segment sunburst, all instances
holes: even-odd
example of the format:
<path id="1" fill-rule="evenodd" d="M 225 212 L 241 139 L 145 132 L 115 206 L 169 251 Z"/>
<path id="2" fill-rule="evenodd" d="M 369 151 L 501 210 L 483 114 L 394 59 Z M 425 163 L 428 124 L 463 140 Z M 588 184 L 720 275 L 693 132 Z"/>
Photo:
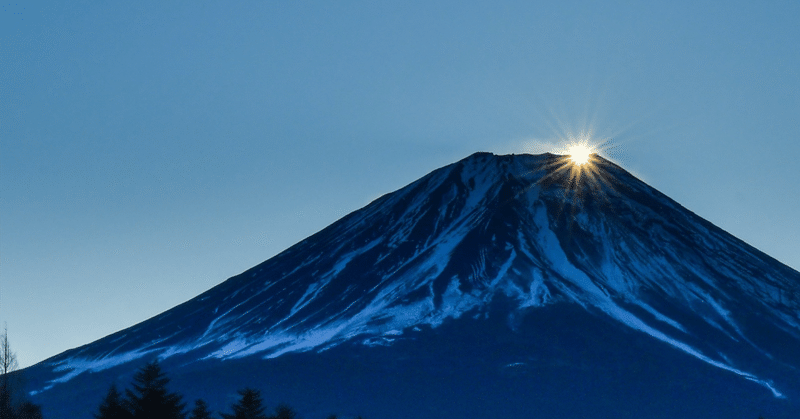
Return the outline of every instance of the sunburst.
<path id="1" fill-rule="evenodd" d="M 570 135 L 558 145 L 551 148 L 551 157 L 547 158 L 539 165 L 531 170 L 530 174 L 538 173 L 541 177 L 528 186 L 525 190 L 535 187 L 549 188 L 555 185 L 559 185 L 556 193 L 561 196 L 561 203 L 558 213 L 553 215 L 558 219 L 565 215 L 569 229 L 580 212 L 584 211 L 589 201 L 594 203 L 590 205 L 610 205 L 610 194 L 614 193 L 616 183 L 609 169 L 610 162 L 599 156 L 613 150 L 617 147 L 611 138 L 594 139 L 589 131 L 578 135 Z"/>
<path id="2" fill-rule="evenodd" d="M 581 166 L 588 163 L 591 155 L 596 153 L 596 150 L 586 142 L 569 145 L 568 151 L 569 158 L 572 163 Z"/>

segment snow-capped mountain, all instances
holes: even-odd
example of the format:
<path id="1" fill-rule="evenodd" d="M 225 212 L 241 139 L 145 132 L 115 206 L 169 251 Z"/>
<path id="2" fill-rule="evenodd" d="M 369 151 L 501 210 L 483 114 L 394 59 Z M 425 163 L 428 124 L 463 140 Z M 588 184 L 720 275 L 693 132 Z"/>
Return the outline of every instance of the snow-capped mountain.
<path id="1" fill-rule="evenodd" d="M 362 377 L 400 376 L 372 400 L 404 392 L 416 381 L 434 374 L 469 377 L 446 384 L 459 397 L 440 397 L 429 404 L 451 413 L 449 405 L 486 396 L 486 407 L 496 399 L 521 405 L 542 385 L 565 398 L 576 383 L 553 378 L 575 373 L 579 383 L 621 374 L 606 388 L 583 389 L 589 400 L 618 385 L 626 389 L 652 383 L 625 383 L 639 374 L 655 374 L 651 380 L 683 381 L 676 394 L 715 394 L 691 405 L 695 413 L 714 408 L 770 413 L 775 417 L 800 417 L 800 274 L 707 222 L 612 163 L 595 155 L 589 164 L 578 167 L 559 155 L 497 155 L 481 152 L 433 172 L 399 190 L 383 196 L 261 264 L 158 316 L 79 348 L 62 353 L 25 370 L 31 396 L 45 407 L 45 417 L 88 416 L 111 381 L 129 376 L 146 361 L 157 357 L 187 396 L 215 398 L 188 377 L 196 374 L 225 376 L 216 382 L 214 392 L 223 395 L 242 387 L 237 377 L 254 385 L 275 381 L 276 370 L 291 364 L 297 374 L 281 373 L 282 380 L 315 389 L 320 398 L 357 400 L 364 386 L 332 384 L 323 379 L 333 365 L 374 365 Z M 604 411 L 588 403 L 580 415 L 660 417 L 646 412 L 649 402 L 630 402 L 631 410 L 610 407 Z M 391 413 L 373 417 L 441 417 L 433 413 L 410 414 L 399 403 Z M 515 388 L 488 397 L 489 389 L 510 380 Z M 88 402 L 71 410 L 63 402 L 77 398 Z M 664 365 L 632 368 L 646 358 Z M 479 386 L 464 383 L 473 379 L 500 381 Z M 304 399 L 281 386 L 283 397 Z M 385 365 L 401 362 L 403 374 Z M 551 376 L 541 371 L 546 365 L 559 371 Z M 315 364 L 317 369 L 302 373 L 304 366 Z M 432 373 L 450 362 L 450 369 Z"/>

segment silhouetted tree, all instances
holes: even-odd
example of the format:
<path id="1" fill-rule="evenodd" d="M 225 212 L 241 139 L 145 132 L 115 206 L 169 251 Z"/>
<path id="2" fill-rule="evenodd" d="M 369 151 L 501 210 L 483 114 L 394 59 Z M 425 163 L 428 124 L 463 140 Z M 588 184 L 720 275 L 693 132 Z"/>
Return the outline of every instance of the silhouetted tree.
<path id="1" fill-rule="evenodd" d="M 184 406 L 181 402 L 181 396 L 175 393 L 171 393 L 165 388 L 169 380 L 163 373 L 156 360 L 145 365 L 134 377 L 133 390 L 126 390 L 128 405 L 134 419 L 185 419 Z"/>
<path id="2" fill-rule="evenodd" d="M 94 414 L 95 419 L 132 419 L 133 416 L 126 406 L 125 400 L 123 400 L 121 395 L 114 384 L 112 384 L 98 409 L 98 413 Z"/>
<path id="3" fill-rule="evenodd" d="M 0 419 L 12 418 L 16 415 L 12 407 L 11 373 L 17 368 L 17 362 L 16 355 L 12 352 L 8 340 L 6 327 L 2 336 L 0 336 Z"/>
<path id="4" fill-rule="evenodd" d="M 42 419 L 41 407 L 29 401 L 25 401 L 19 406 L 17 413 L 17 419 Z"/>
<path id="5" fill-rule="evenodd" d="M 3 333 L 0 337 L 0 419 L 41 418 L 40 407 L 24 399 L 24 395 L 16 391 L 21 388 L 21 380 L 22 378 L 16 370 L 18 366 L 16 355 L 12 350 L 8 340 L 7 327 L 4 327 Z"/>
<path id="6" fill-rule="evenodd" d="M 9 386 L 4 383 L 0 385 L 0 419 L 12 419 L 16 416 L 11 405 L 11 395 L 9 390 Z"/>
<path id="7" fill-rule="evenodd" d="M 16 356 L 11 350 L 7 334 L 7 327 L 5 327 L 3 335 L 0 338 L 0 373 L 3 377 L 3 382 L 7 381 L 8 374 L 9 374 L 16 370 L 18 364 Z"/>
<path id="8" fill-rule="evenodd" d="M 259 391 L 250 388 L 246 388 L 238 392 L 241 397 L 239 401 L 232 406 L 233 411 L 232 415 L 222 413 L 221 415 L 223 419 L 270 419 L 264 414 L 263 410 L 261 397 Z"/>
<path id="9" fill-rule="evenodd" d="M 208 409 L 207 404 L 201 399 L 195 400 L 195 406 L 192 411 L 189 419 L 212 419 L 211 413 Z"/>
<path id="10" fill-rule="evenodd" d="M 275 413 L 270 419 L 297 419 L 297 413 L 292 409 L 288 405 L 282 404 L 276 408 Z"/>

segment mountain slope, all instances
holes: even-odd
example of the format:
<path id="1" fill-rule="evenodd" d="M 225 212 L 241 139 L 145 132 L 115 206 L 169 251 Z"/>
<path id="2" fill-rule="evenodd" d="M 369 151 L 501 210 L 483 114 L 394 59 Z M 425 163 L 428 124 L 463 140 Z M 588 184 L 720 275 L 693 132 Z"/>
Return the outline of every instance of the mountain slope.
<path id="1" fill-rule="evenodd" d="M 414 342 L 422 348 L 444 331 L 472 321 L 474 330 L 486 330 L 479 324 L 497 322 L 481 339 L 523 342 L 516 346 L 537 348 L 537 335 L 529 332 L 531 319 L 556 309 L 568 330 L 553 331 L 553 336 L 587 335 L 588 329 L 610 329 L 609 336 L 644 336 L 654 346 L 736 382 L 752 382 L 754 390 L 775 399 L 792 400 L 800 395 L 800 274 L 731 236 L 599 156 L 580 170 L 558 155 L 499 156 L 481 152 L 437 170 L 402 189 L 382 197 L 265 262 L 160 315 L 85 346 L 62 353 L 28 369 L 31 393 L 44 404 L 74 390 L 77 380 L 112 371 L 129 371 L 154 356 L 173 364 L 173 373 L 250 362 L 280 362 L 281 358 L 336 353 L 340 358 L 366 350 L 366 358 Z M 611 344 L 600 340 L 584 350 L 608 355 Z M 540 347 L 525 354 L 536 357 L 549 351 Z M 601 357 L 580 355 L 598 364 Z M 448 345 L 443 343 L 429 352 L 433 353 Z"/>

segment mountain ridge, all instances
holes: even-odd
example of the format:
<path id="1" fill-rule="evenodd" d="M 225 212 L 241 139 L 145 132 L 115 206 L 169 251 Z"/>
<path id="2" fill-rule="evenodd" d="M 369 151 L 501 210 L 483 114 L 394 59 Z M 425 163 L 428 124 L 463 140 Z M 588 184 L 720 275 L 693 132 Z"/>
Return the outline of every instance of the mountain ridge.
<path id="1" fill-rule="evenodd" d="M 65 352 L 28 368 L 38 373 L 30 394 L 41 397 L 85 373 L 96 373 L 149 357 L 184 359 L 189 363 L 255 358 L 269 360 L 291 353 L 318 353 L 346 343 L 360 342 L 363 346 L 391 345 L 418 328 L 434 328 L 464 317 L 481 318 L 497 298 L 508 300 L 505 314 L 509 328 L 535 310 L 558 303 L 606 317 L 714 367 L 758 384 L 780 399 L 799 390 L 784 382 L 783 369 L 796 378 L 800 367 L 800 274 L 713 225 L 602 157 L 594 155 L 588 166 L 578 167 L 556 154 L 496 156 L 490 153 L 478 153 L 441 168 L 398 190 L 384 195 L 266 261 L 165 312 L 92 343 Z"/>

